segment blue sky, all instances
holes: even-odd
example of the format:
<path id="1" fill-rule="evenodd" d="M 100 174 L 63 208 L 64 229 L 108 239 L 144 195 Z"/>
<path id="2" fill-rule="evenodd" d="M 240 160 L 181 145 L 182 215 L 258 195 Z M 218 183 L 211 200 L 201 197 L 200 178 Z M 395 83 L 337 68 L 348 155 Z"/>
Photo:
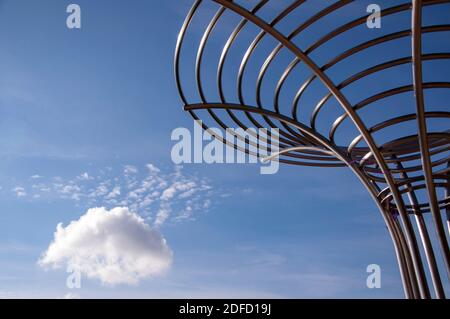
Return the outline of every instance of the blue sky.
<path id="1" fill-rule="evenodd" d="M 403 295 L 393 249 L 386 229 L 376 207 L 351 172 L 344 169 L 328 169 L 282 166 L 277 175 L 260 175 L 257 165 L 185 165 L 178 173 L 170 157 L 172 130 L 177 127 L 193 128 L 193 121 L 182 110 L 173 77 L 173 53 L 177 34 L 191 1 L 164 1 L 76 0 L 82 9 L 82 30 L 68 30 L 65 23 L 68 0 L 29 1 L 0 0 L 0 195 L 0 296 L 61 298 L 69 293 L 83 297 L 284 297 L 288 298 L 331 297 L 377 297 L 397 298 Z M 106 285 L 98 280 L 83 278 L 81 289 L 67 289 L 65 269 L 54 270 L 40 268 L 38 261 L 51 242 L 58 223 L 68 224 L 86 213 L 87 209 L 95 206 L 116 207 L 116 203 L 88 196 L 104 182 L 109 194 L 115 186 L 121 186 L 123 196 L 128 183 L 126 169 L 134 167 L 133 178 L 142 183 L 148 176 L 147 163 L 159 168 L 159 176 L 170 184 L 173 180 L 192 181 L 207 187 L 198 192 L 195 203 L 180 200 L 171 204 L 171 216 L 158 228 L 173 253 L 173 264 L 162 277 L 143 280 L 133 285 Z M 382 268 L 382 289 L 366 288 L 366 266 L 375 263 Z M 151 220 L 162 206 L 161 201 L 145 209 L 136 209 L 140 215 Z M 194 206 L 193 212 L 183 216 L 189 204 Z"/>

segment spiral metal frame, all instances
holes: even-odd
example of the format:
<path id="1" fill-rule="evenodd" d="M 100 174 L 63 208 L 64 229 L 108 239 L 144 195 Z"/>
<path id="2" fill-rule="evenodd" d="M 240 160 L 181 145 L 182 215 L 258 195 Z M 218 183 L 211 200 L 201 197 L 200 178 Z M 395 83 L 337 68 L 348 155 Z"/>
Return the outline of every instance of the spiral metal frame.
<path id="1" fill-rule="evenodd" d="M 315 24 L 339 10 L 345 10 L 354 0 L 342 0 L 333 2 L 311 16 L 288 35 L 281 33 L 276 27 L 296 10 L 300 10 L 308 0 L 297 0 L 281 10 L 270 22 L 257 15 L 271 0 L 261 0 L 252 8 L 246 8 L 235 1 L 225 0 L 196 0 L 186 18 L 182 27 L 177 41 L 174 65 L 177 87 L 185 109 L 196 120 L 200 119 L 199 112 L 204 112 L 225 130 L 228 126 L 225 117 L 244 129 L 248 128 L 244 121 L 248 121 L 258 128 L 279 128 L 279 161 L 288 164 L 327 167 L 349 167 L 363 184 L 379 208 L 393 242 L 406 298 L 432 298 L 427 278 L 431 278 L 435 298 L 445 298 L 443 280 L 450 278 L 450 253 L 447 235 L 450 230 L 450 187 L 449 183 L 450 161 L 450 131 L 431 132 L 427 126 L 427 119 L 450 119 L 447 105 L 440 111 L 425 111 L 424 90 L 450 88 L 450 82 L 423 82 L 423 62 L 450 59 L 450 52 L 422 53 L 422 38 L 424 34 L 450 31 L 450 24 L 422 26 L 422 11 L 425 6 L 444 5 L 446 10 L 450 10 L 450 0 L 415 0 L 381 9 L 381 18 L 410 11 L 412 24 L 410 29 L 402 30 L 378 37 L 357 45 L 340 53 L 323 65 L 317 64 L 310 55 L 338 36 L 345 34 L 366 23 L 368 15 L 363 15 L 336 27 L 303 50 L 293 40 Z M 411 55 L 377 64 L 355 74 L 337 85 L 326 72 L 342 61 L 350 59 L 360 52 L 407 37 L 411 37 Z M 217 3 L 217 12 L 207 26 L 199 43 L 196 56 L 195 79 L 199 100 L 188 102 L 182 82 L 181 71 L 181 53 L 188 30 L 193 23 L 194 17 L 204 2 Z M 205 49 L 226 12 L 240 16 L 241 20 L 227 38 L 218 60 L 216 77 L 219 100 L 207 99 L 202 78 L 202 68 Z M 410 63 L 412 69 L 410 85 L 396 87 L 371 96 L 356 104 L 352 104 L 342 90 L 369 76 L 399 67 Z M 394 117 L 369 127 L 362 119 L 360 111 L 370 105 L 407 92 L 414 94 L 416 112 Z M 226 96 L 223 83 L 225 64 L 237 39 L 248 24 L 259 28 L 259 32 L 249 45 L 242 57 L 237 74 L 237 103 Z M 249 68 L 250 60 L 265 37 L 270 37 L 278 43 L 260 67 L 256 83 L 256 105 L 251 105 L 244 100 L 244 77 Z M 282 51 L 287 51 L 294 57 L 276 83 L 272 105 L 264 105 L 262 95 L 262 85 L 270 68 L 276 61 Z M 313 74 L 300 84 L 288 113 L 281 111 L 281 91 L 295 69 L 302 64 Z M 224 140 L 202 122 L 202 127 L 216 138 L 242 152 L 261 157 L 260 149 L 270 150 L 273 135 L 257 136 L 259 147 L 256 151 L 249 146 L 256 146 L 247 137 L 236 134 L 236 138 L 246 144 Z M 311 86 L 317 79 L 328 91 L 313 109 L 309 123 L 302 123 L 298 116 L 306 92 Z M 319 115 L 325 112 L 327 103 L 333 99 L 337 101 L 343 112 L 334 122 L 326 138 L 317 128 Z M 376 133 L 409 122 L 416 123 L 416 134 L 401 137 L 378 145 L 374 137 Z M 359 134 L 346 146 L 336 144 L 336 133 L 346 119 L 350 119 Z M 436 240 L 431 241 L 429 227 L 434 228 Z M 441 255 L 443 267 L 439 269 L 436 255 Z M 432 223 L 427 223 L 425 217 L 428 212 L 432 217 Z"/>

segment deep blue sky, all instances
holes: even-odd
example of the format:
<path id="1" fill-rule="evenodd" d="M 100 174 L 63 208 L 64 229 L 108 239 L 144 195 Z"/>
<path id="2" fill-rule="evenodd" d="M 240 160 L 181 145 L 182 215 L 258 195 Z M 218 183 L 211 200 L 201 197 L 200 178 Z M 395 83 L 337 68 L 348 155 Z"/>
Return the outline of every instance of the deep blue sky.
<path id="1" fill-rule="evenodd" d="M 69 30 L 66 26 L 66 6 L 71 2 L 63 0 L 28 1 L 16 0 L 0 0 L 0 239 L 0 296 L 37 297 L 62 297 L 71 291 L 65 285 L 65 271 L 43 271 L 36 262 L 52 240 L 58 222 L 66 224 L 84 214 L 90 203 L 63 198 L 57 195 L 33 199 L 33 175 L 40 175 L 46 184 L 58 176 L 65 182 L 85 172 L 95 177 L 107 168 L 112 177 L 121 175 L 125 165 L 133 165 L 143 172 L 145 164 L 152 163 L 169 175 L 174 169 L 170 156 L 172 144 L 170 133 L 176 127 L 192 128 L 193 122 L 182 110 L 173 79 L 173 53 L 177 34 L 191 1 L 107 0 L 75 0 L 82 7 L 82 30 Z M 212 188 L 212 204 L 207 212 L 196 212 L 194 219 L 180 222 L 170 221 L 160 229 L 174 253 L 174 265 L 163 278 L 143 281 L 137 286 L 107 287 L 94 280 L 84 280 L 82 290 L 73 292 L 84 297 L 398 297 L 403 295 L 392 245 L 378 210 L 354 176 L 345 169 L 326 169 L 283 166 L 275 176 L 261 176 L 257 166 L 241 165 L 184 165 L 184 174 L 207 180 Z M 366 289 L 366 266 L 375 263 L 382 268 L 382 289 Z M 23 187 L 27 195 L 18 197 L 16 187 Z"/>

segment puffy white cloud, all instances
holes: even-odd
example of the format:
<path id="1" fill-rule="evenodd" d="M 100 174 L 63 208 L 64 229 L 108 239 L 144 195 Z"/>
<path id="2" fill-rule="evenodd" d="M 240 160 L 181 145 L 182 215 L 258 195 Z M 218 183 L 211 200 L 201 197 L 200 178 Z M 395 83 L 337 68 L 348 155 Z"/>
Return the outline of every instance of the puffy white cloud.
<path id="1" fill-rule="evenodd" d="M 61 223 L 57 227 L 53 241 L 38 262 L 41 266 L 57 268 L 67 265 L 75 265 L 81 273 L 90 278 L 98 279 L 103 283 L 111 285 L 122 284 L 136 284 L 142 279 L 161 275 L 170 268 L 172 260 L 172 253 L 163 236 L 156 230 L 151 228 L 141 217 L 124 207 L 118 207 L 109 211 L 104 208 L 91 208 L 80 219 L 73 221 L 65 228 Z"/>

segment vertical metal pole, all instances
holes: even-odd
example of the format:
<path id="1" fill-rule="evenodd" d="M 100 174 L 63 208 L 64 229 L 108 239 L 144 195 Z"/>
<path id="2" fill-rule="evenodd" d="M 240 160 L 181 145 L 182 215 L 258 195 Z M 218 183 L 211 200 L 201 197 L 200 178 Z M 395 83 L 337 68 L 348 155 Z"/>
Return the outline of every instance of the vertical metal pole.
<path id="1" fill-rule="evenodd" d="M 418 206 L 418 202 L 417 197 L 412 188 L 410 183 L 406 184 L 408 192 L 408 196 L 410 203 L 413 208 L 415 218 L 418 229 L 431 275 L 436 297 L 440 299 L 445 299 L 445 295 L 435 257 L 426 225 L 422 214 Z M 404 170 L 404 168 L 401 162 L 397 160 L 396 165 L 401 171 L 400 176 L 404 179 L 408 179 L 408 174 Z M 398 158 L 394 155 L 393 158 L 395 160 Z M 431 297 L 428 292 L 427 298 Z"/>
<path id="2" fill-rule="evenodd" d="M 450 279 L 450 252 L 445 232 L 442 221 L 434 183 L 433 174 L 430 156 L 427 127 L 425 113 L 425 106 L 423 90 L 422 67 L 422 30 L 422 0 L 414 0 L 412 14 L 412 46 L 414 89 L 416 99 L 417 117 L 419 141 L 420 147 L 422 164 L 431 212 L 434 222 L 438 240 L 446 269 Z"/>
<path id="3" fill-rule="evenodd" d="M 447 177 L 448 177 L 446 181 L 447 186 L 445 189 L 445 196 L 446 200 L 450 195 L 450 169 L 447 173 Z M 446 208 L 446 217 L 447 227 L 449 235 L 450 235 L 450 206 L 447 205 Z M 447 168 L 450 168 L 450 162 L 447 163 Z"/>
<path id="4" fill-rule="evenodd" d="M 409 280 L 410 284 L 411 294 L 411 299 L 420 299 L 420 292 L 417 278 L 417 274 L 415 270 L 410 251 L 404 235 L 400 224 L 397 217 L 394 222 L 395 231 L 400 239 L 400 244 L 404 253 L 406 262 L 406 267 Z"/>

